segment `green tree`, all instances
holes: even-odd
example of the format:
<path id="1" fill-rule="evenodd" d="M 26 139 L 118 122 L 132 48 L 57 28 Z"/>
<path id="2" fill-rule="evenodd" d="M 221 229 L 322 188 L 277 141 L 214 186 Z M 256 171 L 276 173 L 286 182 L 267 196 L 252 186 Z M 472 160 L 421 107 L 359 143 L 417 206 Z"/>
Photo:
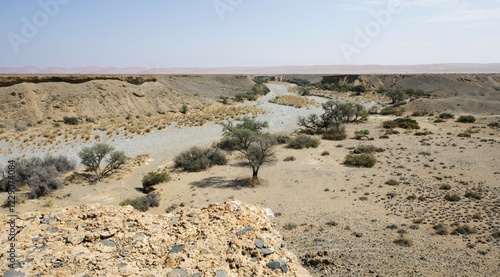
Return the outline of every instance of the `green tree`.
<path id="1" fill-rule="evenodd" d="M 92 146 L 83 148 L 78 154 L 81 160 L 83 165 L 87 166 L 89 170 L 93 171 L 98 179 L 104 177 L 124 164 L 127 158 L 123 151 L 115 151 L 113 147 L 107 144 L 103 143 L 97 143 Z M 104 161 L 106 165 L 101 170 L 101 165 Z"/>
<path id="2" fill-rule="evenodd" d="M 247 117 L 244 118 L 242 123 L 235 125 L 233 122 L 229 122 L 223 125 L 223 135 L 226 140 L 231 140 L 236 151 L 240 152 L 247 161 L 252 169 L 252 176 L 253 180 L 258 180 L 258 173 L 261 167 L 266 164 L 270 164 L 274 162 L 276 158 L 275 151 L 275 147 L 277 144 L 276 137 L 268 133 L 262 133 L 263 129 L 268 127 L 267 122 L 256 121 L 256 120 Z"/>
<path id="3" fill-rule="evenodd" d="M 386 95 L 392 100 L 392 104 L 397 104 L 395 103 L 401 102 L 404 100 L 405 100 L 406 95 L 400 90 L 393 90 L 386 92 Z"/>

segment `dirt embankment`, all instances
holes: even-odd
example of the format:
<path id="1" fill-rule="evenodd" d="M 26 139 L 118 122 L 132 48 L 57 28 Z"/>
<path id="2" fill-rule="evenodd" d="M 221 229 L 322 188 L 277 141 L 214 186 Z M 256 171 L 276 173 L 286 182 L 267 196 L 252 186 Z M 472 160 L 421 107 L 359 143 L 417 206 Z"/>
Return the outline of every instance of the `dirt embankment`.
<path id="1" fill-rule="evenodd" d="M 37 84 L 42 83 L 55 83 L 62 82 L 72 84 L 78 84 L 98 80 L 117 80 L 126 82 L 132 84 L 136 85 L 140 85 L 149 82 L 156 82 L 157 78 L 155 76 L 137 75 L 139 76 L 119 75 L 57 75 L 53 76 L 49 75 L 2 75 L 0 78 L 0 87 L 6 87 L 18 84 L 25 83 L 33 83 Z"/>
<path id="2" fill-rule="evenodd" d="M 0 109 L 2 113 L 0 117 L 0 123 L 3 127 L 12 128 L 17 124 L 30 126 L 49 125 L 54 121 L 60 121 L 65 116 L 72 116 L 84 119 L 91 118 L 95 120 L 101 118 L 132 117 L 179 112 L 184 104 L 188 105 L 189 109 L 200 109 L 208 105 L 216 104 L 215 98 L 221 95 L 231 96 L 236 93 L 250 90 L 254 83 L 249 77 L 229 75 L 219 76 L 196 76 L 192 75 L 166 76 L 117 76 L 72 75 L 70 76 L 6 76 L 0 77 Z"/>
<path id="3" fill-rule="evenodd" d="M 408 90 L 406 89 L 422 90 L 431 94 L 430 99 L 421 99 L 409 103 L 406 107 L 409 111 L 447 112 L 486 114 L 498 114 L 500 111 L 500 74 L 414 74 L 412 75 L 335 75 L 323 77 L 323 82 L 338 85 L 363 85 L 369 90 L 378 90 L 379 88 Z"/>

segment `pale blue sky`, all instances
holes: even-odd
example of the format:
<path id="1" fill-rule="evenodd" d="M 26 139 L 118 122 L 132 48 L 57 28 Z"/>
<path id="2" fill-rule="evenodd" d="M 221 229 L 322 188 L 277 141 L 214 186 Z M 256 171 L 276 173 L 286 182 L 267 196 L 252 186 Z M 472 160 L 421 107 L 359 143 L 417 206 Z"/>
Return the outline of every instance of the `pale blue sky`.
<path id="1" fill-rule="evenodd" d="M 500 0 L 402 0 L 398 1 L 374 0 L 208 0 L 35 0 L 0 0 L 0 66 L 78 67 L 90 65 L 124 67 L 136 66 L 149 67 L 217 67 L 240 66 L 382 64 L 500 63 Z M 390 15 L 390 19 L 376 20 L 373 13 Z M 401 3 L 398 9 L 389 9 L 388 4 Z M 44 9 L 40 3 L 49 3 L 50 9 Z"/>

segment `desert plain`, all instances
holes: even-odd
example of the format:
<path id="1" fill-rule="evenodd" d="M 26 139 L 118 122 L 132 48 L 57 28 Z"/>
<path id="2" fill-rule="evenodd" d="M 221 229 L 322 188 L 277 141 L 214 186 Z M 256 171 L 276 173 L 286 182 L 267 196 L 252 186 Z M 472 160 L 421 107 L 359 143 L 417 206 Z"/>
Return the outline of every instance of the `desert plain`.
<path id="1" fill-rule="evenodd" d="M 234 96 L 253 90 L 256 76 L 244 75 L 68 76 L 0 76 L 2 105 L 0 142 L 3 168 L 9 159 L 43 156 L 48 153 L 68 156 L 78 164 L 76 169 L 63 175 L 64 185 L 50 194 L 16 204 L 16 213 L 36 213 L 42 217 L 65 208 L 91 204 L 118 206 L 123 200 L 143 196 L 141 180 L 150 171 L 167 172 L 171 180 L 154 186 L 161 202 L 145 212 L 163 217 L 192 209 L 200 209 L 232 199 L 271 209 L 273 214 L 272 226 L 303 268 L 312 276 L 500 276 L 500 76 L 495 74 L 414 74 L 366 75 L 295 75 L 273 76 L 264 84 L 270 92 L 243 102 L 233 101 Z M 275 163 L 261 166 L 258 185 L 247 181 L 253 172 L 238 152 L 227 152 L 228 163 L 198 172 L 187 172 L 175 167 L 174 157 L 193 146 L 213 148 L 223 136 L 221 123 L 249 116 L 270 123 L 266 131 L 296 137 L 300 132 L 297 117 L 322 112 L 321 104 L 330 99 L 362 104 L 371 112 L 366 120 L 345 124 L 347 138 L 339 141 L 322 139 L 316 148 L 292 149 L 283 144 L 275 146 Z M 123 166 L 111 175 L 96 181 L 85 179 L 90 175 L 80 163 L 78 151 L 97 142 L 104 142 L 124 151 L 129 158 Z M 377 162 L 370 168 L 347 166 L 344 158 L 361 145 L 371 145 L 381 150 L 373 154 Z M 383 108 L 393 106 L 385 90 L 422 90 L 426 96 L 405 99 L 400 115 L 380 113 Z M 419 129 L 394 128 L 397 132 L 388 133 L 383 122 L 411 116 L 418 123 Z M 349 90 L 324 89 L 324 83 L 339 87 L 363 86 L 367 91 L 357 94 Z M 239 276 L 230 261 L 222 259 L 227 276 Z M 278 96 L 291 96 L 297 103 L 275 103 Z M 271 270 L 275 276 L 291 276 L 299 271 Z M 64 124 L 64 117 L 77 117 L 78 125 Z M 474 116 L 473 123 L 458 122 L 459 116 Z M 368 137 L 356 138 L 355 131 L 368 130 Z M 1 204 L 7 199 L 7 192 L 1 192 Z M 2 249 L 6 248 L 6 235 L 2 234 Z M 452 114 L 452 118 L 439 118 L 442 113 Z M 308 80 L 307 84 L 291 84 L 298 80 Z M 18 196 L 26 191 L 27 187 L 19 187 Z M 59 265 L 45 265 L 53 271 Z M 101 268 L 95 276 L 105 276 Z M 8 215 L 8 206 L 0 211 Z"/>

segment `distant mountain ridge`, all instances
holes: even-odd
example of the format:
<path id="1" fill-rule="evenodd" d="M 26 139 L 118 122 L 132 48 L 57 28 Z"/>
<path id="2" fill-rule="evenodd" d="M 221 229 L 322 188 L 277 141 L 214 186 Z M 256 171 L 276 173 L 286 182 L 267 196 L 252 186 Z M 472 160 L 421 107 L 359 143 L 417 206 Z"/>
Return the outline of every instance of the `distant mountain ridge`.
<path id="1" fill-rule="evenodd" d="M 323 65 L 301 66 L 279 66 L 257 67 L 231 67 L 209 68 L 196 67 L 176 68 L 168 68 L 128 67 L 127 68 L 90 66 L 69 68 L 61 67 L 37 67 L 33 66 L 15 67 L 0 67 L 0 74 L 401 74 L 410 73 L 414 74 L 423 73 L 500 73 L 500 63 L 477 64 L 475 63 L 450 63 L 448 64 L 398 65 Z"/>

